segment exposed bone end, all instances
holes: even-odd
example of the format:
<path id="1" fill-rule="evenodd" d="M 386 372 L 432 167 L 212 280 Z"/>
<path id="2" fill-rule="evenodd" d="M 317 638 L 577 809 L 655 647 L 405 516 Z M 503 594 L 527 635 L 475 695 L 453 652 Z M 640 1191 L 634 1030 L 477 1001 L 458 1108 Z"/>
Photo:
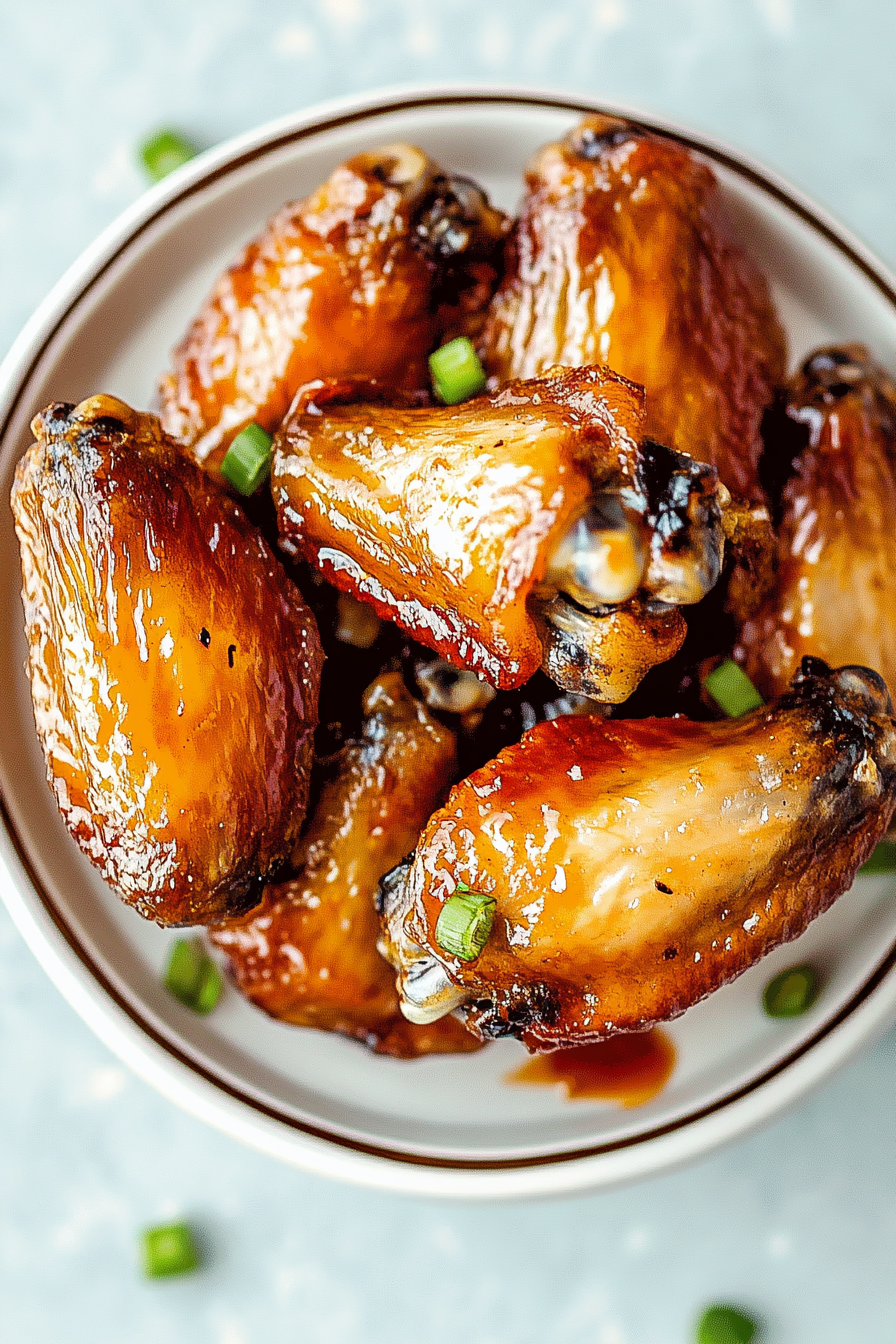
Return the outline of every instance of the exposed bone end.
<path id="1" fill-rule="evenodd" d="M 588 508 L 575 519 L 555 548 L 549 560 L 543 586 L 567 594 L 580 605 L 590 610 L 599 606 L 619 604 L 634 596 L 643 581 L 647 559 L 647 552 L 638 522 L 628 517 L 618 496 L 604 493 L 596 496 Z"/>
<path id="2" fill-rule="evenodd" d="M 643 134 L 637 126 L 623 119 L 599 113 L 595 113 L 587 116 L 565 136 L 563 143 L 565 148 L 574 155 L 587 160 L 596 160 L 609 150 L 638 138 Z"/>
<path id="3" fill-rule="evenodd" d="M 641 507 L 649 536 L 649 559 L 642 589 L 654 599 L 677 605 L 696 605 L 715 585 L 722 571 L 725 539 L 718 475 L 714 468 L 650 440 L 645 440 L 639 465 L 638 494 L 631 497 L 624 490 L 622 499 L 633 507 Z"/>
<path id="4" fill-rule="evenodd" d="M 396 983 L 402 1015 L 413 1024 L 427 1025 L 445 1016 L 469 1001 L 469 991 L 453 983 L 445 967 L 432 953 L 422 948 L 406 932 L 406 922 L 414 906 L 410 880 L 412 861 L 410 856 L 386 874 L 381 880 L 377 898 L 377 909 L 381 916 L 383 933 L 378 945 L 379 952 L 397 970 Z"/>
<path id="5" fill-rule="evenodd" d="M 428 708 L 445 713 L 450 713 L 464 716 L 484 710 L 496 696 L 496 690 L 473 671 L 457 668 L 442 658 L 418 665 L 415 672 L 416 679 Z"/>
<path id="6" fill-rule="evenodd" d="M 612 704 L 621 703 L 628 699 L 650 668 L 671 658 L 681 648 L 686 632 L 685 622 L 678 608 L 634 601 L 603 614 L 584 611 L 559 594 L 550 601 L 537 603 L 533 610 L 544 652 L 542 667 L 546 674 L 566 690 Z"/>
<path id="7" fill-rule="evenodd" d="M 386 185 L 402 189 L 416 189 L 438 172 L 438 168 L 424 151 L 407 142 L 396 142 L 359 156 L 353 161 Z"/>

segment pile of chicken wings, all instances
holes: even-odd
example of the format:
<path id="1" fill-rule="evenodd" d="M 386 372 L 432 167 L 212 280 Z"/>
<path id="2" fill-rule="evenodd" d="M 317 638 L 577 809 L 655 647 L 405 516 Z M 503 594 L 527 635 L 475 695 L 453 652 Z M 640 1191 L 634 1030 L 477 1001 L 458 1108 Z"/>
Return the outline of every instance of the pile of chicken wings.
<path id="1" fill-rule="evenodd" d="M 643 1029 L 674 1017 L 803 930 L 844 891 L 889 825 L 896 803 L 896 725 L 887 688 L 896 678 L 896 387 L 863 346 L 813 351 L 788 381 L 785 339 L 767 283 L 736 237 L 712 167 L 674 138 L 595 114 L 532 159 L 518 219 L 509 220 L 477 185 L 403 143 L 351 158 L 308 198 L 284 205 L 219 280 L 161 377 L 157 416 L 103 394 L 42 410 L 13 485 L 35 722 L 64 824 L 108 884 L 143 916 L 164 925 L 205 925 L 247 999 L 283 1022 L 340 1032 L 395 1057 L 468 1051 L 507 1034 L 540 1052 Z M 473 343 L 488 380 L 483 393 L 449 406 L 433 396 L 428 356 L 459 336 Z M 231 443 L 252 424 L 274 437 L 269 483 L 243 499 L 221 470 Z M 733 658 L 766 701 L 742 717 L 725 717 L 705 689 L 706 675 Z"/>

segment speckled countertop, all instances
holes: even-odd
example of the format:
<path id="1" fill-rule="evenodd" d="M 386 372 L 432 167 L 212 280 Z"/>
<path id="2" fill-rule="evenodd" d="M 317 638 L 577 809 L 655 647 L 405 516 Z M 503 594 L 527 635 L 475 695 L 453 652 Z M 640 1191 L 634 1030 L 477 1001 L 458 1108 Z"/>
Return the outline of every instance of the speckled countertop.
<path id="1" fill-rule="evenodd" d="M 756 1135 L 689 1169 L 622 1191 L 543 1205 L 454 1207 L 335 1186 L 277 1165 L 186 1117 L 126 1072 L 67 1007 L 0 912 L 0 1334 L 13 1344 L 128 1340 L 128 1344 L 481 1344 L 687 1344 L 698 1307 L 717 1297 L 742 1301 L 764 1318 L 766 1344 L 831 1344 L 896 1337 L 896 1118 L 893 1107 L 896 1035 L 890 1034 L 803 1106 Z M 858 230 L 888 263 L 896 265 L 896 80 L 896 7 L 885 0 L 442 0 L 93 0 L 0 0 L 0 352 L 66 265 L 142 187 L 132 148 L 156 124 L 174 123 L 206 145 L 319 99 L 405 80 L 469 80 L 554 86 L 631 102 L 726 138 L 783 172 Z M 144 1285 L 135 1268 L 135 1230 L 174 1213 L 194 1218 L 205 1236 L 206 1269 L 189 1279 Z"/>

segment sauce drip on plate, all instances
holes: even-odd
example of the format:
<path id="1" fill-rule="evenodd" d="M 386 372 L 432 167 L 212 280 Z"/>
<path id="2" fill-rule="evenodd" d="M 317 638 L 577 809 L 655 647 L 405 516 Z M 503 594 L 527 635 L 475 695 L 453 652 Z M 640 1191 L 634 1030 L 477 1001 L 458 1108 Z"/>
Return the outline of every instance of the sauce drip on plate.
<path id="1" fill-rule="evenodd" d="M 507 1076 L 507 1082 L 540 1085 L 563 1084 L 570 1099 L 589 1099 L 612 1100 L 627 1109 L 643 1105 L 661 1092 L 670 1078 L 676 1064 L 676 1053 L 671 1038 L 658 1027 L 649 1031 L 622 1035 L 586 1045 L 558 1050 L 549 1054 L 534 1057 Z"/>

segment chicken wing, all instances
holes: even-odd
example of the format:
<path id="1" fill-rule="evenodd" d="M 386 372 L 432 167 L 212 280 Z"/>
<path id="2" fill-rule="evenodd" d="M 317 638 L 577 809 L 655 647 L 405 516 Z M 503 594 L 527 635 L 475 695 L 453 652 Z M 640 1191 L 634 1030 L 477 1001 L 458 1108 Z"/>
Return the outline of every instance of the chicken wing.
<path id="1" fill-rule="evenodd" d="M 740 642 L 749 675 L 766 695 L 775 695 L 787 684 L 806 653 L 833 663 L 857 662 L 879 670 L 890 688 L 896 685 L 896 390 L 887 375 L 873 364 L 864 346 L 821 349 L 810 356 L 787 390 L 783 442 L 777 445 L 780 471 L 793 471 L 781 492 L 778 582 L 761 609 L 743 628 Z"/>
<path id="2" fill-rule="evenodd" d="M 844 891 L 888 824 L 896 802 L 896 722 L 883 680 L 868 669 L 847 667 L 834 672 L 818 660 L 806 659 L 791 689 L 774 704 L 740 719 L 698 724 L 682 719 L 613 721 L 595 717 L 562 718 L 538 726 L 456 787 L 424 831 L 413 857 L 384 878 L 380 901 L 389 955 L 397 967 L 403 1010 L 412 1021 L 427 1021 L 466 1003 L 471 1027 L 484 1037 L 515 1034 L 532 1049 L 547 1049 L 650 1026 L 676 1016 L 783 942 L 795 938 Z M 442 914 L 457 897 L 479 922 L 480 941 L 461 957 L 439 924 Z"/>
<path id="3" fill-rule="evenodd" d="M 317 377 L 365 374 L 402 389 L 429 389 L 427 353 L 445 337 L 474 333 L 497 282 L 507 222 L 472 181 L 448 176 L 418 148 L 397 143 L 347 160 L 311 197 L 285 205 L 221 278 L 174 355 L 174 368 L 161 381 L 162 422 L 166 431 L 186 444 L 195 460 L 215 474 L 232 439 L 253 420 L 272 434 L 282 420 L 299 385 Z"/>
<path id="4" fill-rule="evenodd" d="M 413 1025 L 400 1014 L 392 970 L 376 949 L 380 926 L 373 902 L 381 876 L 413 848 L 428 817 L 445 797 L 456 768 L 454 733 L 436 722 L 405 687 L 399 672 L 378 676 L 364 696 L 365 723 L 362 738 L 345 747 L 337 775 L 325 785 L 303 842 L 300 875 L 285 884 L 267 887 L 261 906 L 242 919 L 216 927 L 210 937 L 227 954 L 240 991 L 271 1016 L 295 1024 L 339 1032 L 363 1041 L 378 1052 L 406 1057 L 477 1049 L 479 1042 L 452 1016 L 428 1025 Z"/>
<path id="5" fill-rule="evenodd" d="M 55 403 L 33 421 L 36 442 L 19 463 L 11 500 L 21 549 L 30 676 L 37 730 L 45 752 L 49 780 L 68 830 L 108 883 L 141 914 L 162 924 L 198 924 L 245 911 L 260 899 L 262 880 L 292 852 L 306 809 L 321 662 L 317 627 L 298 590 L 238 507 L 204 476 L 162 432 L 157 417 L 139 414 L 110 396 L 95 396 L 78 406 Z"/>
<path id="6" fill-rule="evenodd" d="M 735 240 L 713 171 L 679 142 L 611 117 L 589 116 L 560 143 L 546 146 L 534 157 L 527 174 L 528 189 L 503 282 L 494 298 L 481 346 L 486 366 L 497 382 L 540 374 L 549 365 L 606 364 L 647 389 L 647 434 L 719 469 L 720 479 L 731 491 L 755 502 L 763 499 L 758 477 L 761 417 L 785 371 L 785 340 L 764 279 Z"/>
<path id="7" fill-rule="evenodd" d="M 396 407 L 373 384 L 351 380 L 313 383 L 301 391 L 275 444 L 272 484 L 283 549 L 313 563 L 333 584 L 365 602 L 455 664 L 480 673 L 498 688 L 513 688 L 526 682 L 541 665 L 564 688 L 614 702 L 624 700 L 650 666 L 674 654 L 685 634 L 678 605 L 698 601 L 716 582 L 721 567 L 724 529 L 715 470 L 653 443 L 641 443 L 642 391 L 604 368 L 550 371 L 541 379 L 511 383 L 498 394 L 447 408 Z"/>

